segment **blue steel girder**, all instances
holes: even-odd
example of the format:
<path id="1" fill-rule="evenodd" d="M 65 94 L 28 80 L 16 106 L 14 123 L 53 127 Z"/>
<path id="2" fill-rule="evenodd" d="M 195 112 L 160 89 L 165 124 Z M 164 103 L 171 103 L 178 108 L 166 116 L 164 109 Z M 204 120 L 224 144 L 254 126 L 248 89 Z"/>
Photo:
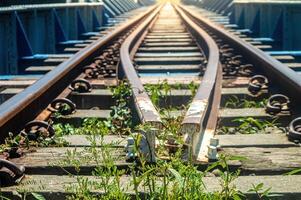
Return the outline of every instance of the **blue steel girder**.
<path id="1" fill-rule="evenodd" d="M 221 10 L 221 14 L 226 16 L 230 16 L 233 11 L 234 6 L 232 5 L 234 5 L 232 0 L 222 12 Z"/>
<path id="2" fill-rule="evenodd" d="M 0 20 L 0 42 L 2 46 L 1 45 L 0 52 L 0 67 L 1 65 L 0 72 L 2 74 L 14 74 L 18 73 L 18 50 L 16 36 L 17 38 L 17 20 L 15 14 L 16 13 L 10 13 L 3 16 Z"/>
<path id="3" fill-rule="evenodd" d="M 56 52 L 55 41 L 55 28 L 54 30 L 55 24 L 52 9 L 48 9 L 42 10 L 35 10 L 35 12 L 33 12 L 34 16 L 32 16 L 28 21 L 24 15 L 22 18 L 24 20 L 23 23 L 24 24 L 26 28 L 26 32 L 29 38 L 33 51 L 34 54 L 38 53 L 42 54 L 51 53 L 51 54 Z"/>
<path id="4" fill-rule="evenodd" d="M 112 18 L 116 16 L 117 16 L 117 12 L 116 14 L 110 7 L 105 4 L 104 7 L 104 11 L 106 12 L 104 12 L 107 16 L 107 18 L 113 17 Z"/>
<path id="5" fill-rule="evenodd" d="M 96 31 L 100 26 L 101 28 L 101 25 L 99 21 L 95 10 L 93 10 L 92 13 L 92 17 L 93 31 Z"/>
<path id="6" fill-rule="evenodd" d="M 253 22 L 251 26 L 251 29 L 254 36 L 258 36 L 260 33 L 260 11 L 261 10 L 257 9 L 255 16 L 253 20 Z"/>
<path id="7" fill-rule="evenodd" d="M 103 0 L 103 1 L 107 7 L 108 7 L 112 10 L 113 10 L 116 15 L 118 15 L 122 14 L 112 3 L 111 1 L 107 0 Z"/>
<path id="8" fill-rule="evenodd" d="M 77 40 L 78 38 L 78 32 L 77 15 L 77 8 L 73 7 L 69 7 L 71 8 L 66 8 L 65 13 L 66 11 L 66 16 L 61 15 L 60 18 L 63 25 L 63 28 L 66 34 L 67 38 L 67 40 Z M 60 15 L 59 9 L 57 9 L 58 14 Z M 62 10 L 61 10 L 62 12 L 64 11 Z"/>
<path id="9" fill-rule="evenodd" d="M 131 5 L 130 1 L 120 1 L 121 5 L 122 4 L 126 11 L 129 11 L 133 9 L 131 6 Z"/>
<path id="10" fill-rule="evenodd" d="M 80 36 L 85 33 L 87 32 L 85 25 L 82 18 L 79 10 L 77 8 L 76 14 L 77 12 L 77 22 L 78 32 L 78 36 Z"/>
<path id="11" fill-rule="evenodd" d="M 212 3 L 209 8 L 210 11 L 214 11 L 215 7 L 222 1 L 214 0 L 216 1 L 212 1 Z"/>
<path id="12" fill-rule="evenodd" d="M 104 12 L 102 13 L 103 23 L 104 25 L 107 24 L 110 17 L 110 14 L 108 13 L 110 13 L 106 7 L 105 5 L 104 7 Z"/>
<path id="13" fill-rule="evenodd" d="M 61 21 L 59 17 L 55 8 L 53 8 L 52 13 L 53 11 L 55 26 L 55 32 L 56 44 L 63 42 L 65 42 L 67 39 L 66 35 L 63 29 Z"/>
<path id="14" fill-rule="evenodd" d="M 229 15 L 227 16 L 229 16 L 229 20 L 231 24 L 235 24 L 236 22 L 236 7 L 234 6 L 233 5 L 230 13 L 229 11 Z"/>
<path id="15" fill-rule="evenodd" d="M 239 14 L 238 22 L 237 23 L 240 28 L 244 28 L 245 26 L 245 9 L 242 7 L 240 11 L 240 16 Z"/>
<path id="16" fill-rule="evenodd" d="M 86 33 L 90 31 L 99 30 L 105 21 L 111 18 L 139 7 L 133 0 L 105 0 L 105 12 L 101 13 L 97 6 L 67 6 L 65 7 L 61 5 L 56 6 L 44 5 L 47 7 L 30 7 L 30 9 L 24 9 L 13 12 L 12 18 L 7 26 L 6 30 L 11 32 L 10 38 L 6 40 L 8 44 L 4 47 L 10 47 L 5 60 L 0 55 L 0 64 L 4 66 L 0 69 L 0 73 L 17 73 L 18 64 L 15 60 L 32 60 L 33 62 L 36 60 L 42 60 L 49 54 L 57 53 L 57 46 L 72 44 L 75 42 L 80 42 L 78 38 Z M 145 1 L 148 5 L 152 3 L 152 1 Z M 0 35 L 2 32 L 6 35 L 6 31 L 0 30 Z M 11 35 L 15 35 L 15 39 L 11 36 Z"/>
<path id="17" fill-rule="evenodd" d="M 301 14 L 301 5 L 300 1 L 258 1 L 243 1 L 223 0 L 182 0 L 183 3 L 199 6 L 222 15 L 229 17 L 229 22 L 221 22 L 227 27 L 238 29 L 249 29 L 248 33 L 254 38 L 259 40 L 265 44 L 269 44 L 273 43 L 273 48 L 279 50 L 301 50 L 301 28 L 300 24 Z"/>
<path id="18" fill-rule="evenodd" d="M 276 26 L 275 24 L 274 30 L 272 34 L 272 37 L 276 43 L 277 42 L 280 46 L 283 46 L 283 13 L 282 11 L 277 20 Z"/>
<path id="19" fill-rule="evenodd" d="M 122 14 L 126 12 L 126 10 L 120 2 L 121 1 L 115 0 L 110 0 L 112 3 L 120 12 Z"/>
<path id="20" fill-rule="evenodd" d="M 285 33 L 286 33 L 284 37 L 285 43 L 285 48 L 290 49 L 301 50 L 301 28 L 300 24 L 301 14 L 301 5 L 296 6 L 288 7 L 287 8 L 286 14 L 284 17 L 284 23 L 285 23 L 284 27 Z"/>
<path id="21" fill-rule="evenodd" d="M 131 9 L 134 9 L 139 8 L 140 4 L 138 0 L 138 3 L 136 3 L 132 0 L 130 0 L 128 1 L 131 6 Z M 152 4 L 151 1 L 150 3 Z"/>
<path id="22" fill-rule="evenodd" d="M 114 5 L 118 8 L 121 13 L 124 13 L 128 11 L 124 8 L 124 6 L 120 1 L 116 0 L 114 1 L 112 1 Z"/>
<path id="23" fill-rule="evenodd" d="M 221 3 L 215 8 L 215 12 L 219 13 L 223 11 L 227 6 L 230 2 L 232 0 L 223 0 L 225 1 L 221 1 Z"/>
<path id="24" fill-rule="evenodd" d="M 15 10 L 14 14 L 16 21 L 16 30 L 17 48 L 18 56 L 19 58 L 27 56 L 33 56 L 33 51 L 28 38 L 26 34 L 25 30 L 21 21 L 16 11 Z"/>
<path id="25" fill-rule="evenodd" d="M 135 9 L 139 7 L 138 4 L 137 4 L 131 0 L 129 0 L 127 1 L 129 6 L 130 10 Z"/>

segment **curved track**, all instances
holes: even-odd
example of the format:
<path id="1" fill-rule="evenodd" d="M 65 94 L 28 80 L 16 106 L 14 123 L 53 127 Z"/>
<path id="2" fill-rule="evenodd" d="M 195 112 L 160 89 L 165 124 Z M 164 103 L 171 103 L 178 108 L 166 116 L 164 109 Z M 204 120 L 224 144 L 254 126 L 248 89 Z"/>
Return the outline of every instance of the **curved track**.
<path id="1" fill-rule="evenodd" d="M 131 109 L 136 119 L 134 123 L 145 125 L 151 125 L 152 129 L 142 131 L 145 141 L 141 147 L 147 156 L 149 162 L 154 162 L 158 159 L 168 159 L 165 153 L 171 153 L 176 149 L 183 149 L 183 159 L 190 160 L 201 167 L 218 158 L 217 154 L 220 147 L 227 154 L 243 154 L 250 157 L 250 163 L 230 164 L 232 168 L 239 168 L 246 174 L 258 174 L 281 173 L 301 166 L 301 162 L 295 166 L 279 164 L 278 169 L 274 166 L 263 166 L 250 154 L 255 146 L 262 148 L 255 152 L 262 156 L 268 147 L 278 148 L 277 151 L 283 151 L 282 147 L 296 148 L 295 143 L 300 143 L 300 107 L 297 103 L 300 97 L 301 85 L 299 76 L 279 62 L 253 46 L 232 35 L 209 21 L 188 6 L 167 4 L 155 6 L 123 25 L 101 40 L 87 47 L 49 73 L 32 85 L 0 106 L 0 114 L 1 140 L 4 141 L 9 132 L 18 133 L 22 130 L 26 132 L 25 124 L 35 119 L 35 123 L 26 126 L 30 128 L 42 126 L 48 132 L 48 136 L 54 133 L 48 121 L 53 111 L 59 111 L 61 105 L 68 105 L 70 109 L 76 106 L 68 98 L 76 102 L 77 113 L 84 110 L 89 114 L 85 117 L 95 116 L 99 118 L 113 103 L 112 95 L 108 91 L 107 85 L 112 85 L 124 78 L 128 81 L 132 94 L 132 102 Z M 24 166 L 31 174 L 40 173 L 45 174 L 45 167 L 50 173 L 59 174 L 58 166 L 49 167 L 46 161 L 51 159 L 53 151 L 57 153 L 56 160 L 60 160 L 62 152 L 66 153 L 66 149 L 39 148 L 37 152 L 46 154 L 46 160 L 31 160 L 32 152 L 26 152 L 26 156 L 16 159 L 7 159 Z M 129 169 L 129 163 L 125 162 L 134 159 L 129 146 L 127 154 L 120 152 L 126 142 L 123 135 L 112 135 L 104 138 L 110 141 L 119 141 L 112 151 L 117 154 L 116 163 L 118 169 Z M 66 137 L 70 143 L 67 148 L 90 146 L 89 142 L 81 137 Z M 84 163 L 80 166 L 88 175 L 95 165 Z M 8 166 L 18 179 L 23 169 Z M 243 139 L 241 135 L 259 132 L 259 136 L 249 135 L 249 139 Z M 265 134 L 272 132 L 276 142 L 267 141 L 271 136 Z M 72 118 L 73 109 L 66 118 L 58 119 L 63 121 Z M 170 129 L 173 125 L 175 129 L 167 134 L 162 130 Z M 165 149 L 164 153 L 158 152 L 160 144 Z M 100 75 L 103 70 L 109 73 L 107 77 Z M 258 137 L 265 138 L 257 143 L 253 141 Z M 73 90 L 67 87 L 73 84 Z M 290 127 L 286 131 L 281 127 Z M 121 102 L 114 102 L 117 107 Z M 239 147 L 251 148 L 246 150 Z M 238 133 L 239 137 L 232 136 Z M 118 80 L 113 77 L 118 75 Z"/>

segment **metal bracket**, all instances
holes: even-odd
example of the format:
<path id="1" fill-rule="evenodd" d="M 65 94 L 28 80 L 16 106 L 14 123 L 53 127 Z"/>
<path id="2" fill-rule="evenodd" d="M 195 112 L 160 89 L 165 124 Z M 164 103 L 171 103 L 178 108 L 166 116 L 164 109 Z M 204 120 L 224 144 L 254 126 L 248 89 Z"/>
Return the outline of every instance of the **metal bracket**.
<path id="1" fill-rule="evenodd" d="M 295 119 L 289 124 L 289 129 L 288 136 L 289 140 L 295 142 L 300 143 L 301 139 L 301 117 L 299 117 Z"/>
<path id="2" fill-rule="evenodd" d="M 66 98 L 58 98 L 51 102 L 50 107 L 51 111 L 58 112 L 63 115 L 69 115 L 75 112 L 76 108 L 76 105 L 70 100 Z"/>
<path id="3" fill-rule="evenodd" d="M 219 144 L 219 139 L 215 138 L 211 138 L 210 141 L 210 145 L 208 145 L 208 152 L 207 157 L 210 162 L 213 161 L 214 161 L 218 160 L 219 156 L 218 155 L 218 148 L 220 147 Z"/>
<path id="4" fill-rule="evenodd" d="M 0 160 L 0 186 L 3 187 L 12 186 L 20 182 L 24 176 L 25 168 L 24 166 L 18 166 L 15 164 L 7 160 L 1 159 Z"/>
<path id="5" fill-rule="evenodd" d="M 260 93 L 261 91 L 262 90 L 268 88 L 268 82 L 269 84 L 267 77 L 266 77 L 262 75 L 256 75 L 252 77 L 249 82 L 248 90 L 251 94 L 256 95 Z"/>
<path id="6" fill-rule="evenodd" d="M 90 82 L 85 79 L 77 79 L 73 81 L 72 82 L 70 86 L 70 89 L 73 91 L 81 93 L 91 92 L 92 88 L 91 84 L 90 83 Z"/>
<path id="7" fill-rule="evenodd" d="M 127 140 L 127 144 L 125 146 L 126 155 L 126 159 L 128 162 L 132 162 L 136 161 L 138 157 L 138 153 L 139 153 L 148 161 L 153 161 L 154 159 L 153 157 L 152 159 L 152 154 L 150 146 L 145 135 L 141 133 L 137 133 L 132 136 L 129 136 Z M 135 149 L 135 142 L 139 142 L 138 146 L 139 148 L 140 149 Z M 138 151 L 140 152 L 137 152 Z"/>
<path id="8" fill-rule="evenodd" d="M 25 125 L 24 131 L 21 132 L 21 134 L 27 137 L 28 137 L 29 140 L 36 140 L 40 137 L 45 137 L 43 138 L 50 137 L 51 137 L 55 135 L 55 131 L 51 125 L 44 121 L 35 120 L 30 122 Z"/>
<path id="9" fill-rule="evenodd" d="M 274 94 L 276 95 L 272 95 L 268 100 L 266 107 L 266 112 L 270 114 L 275 115 L 282 112 L 289 112 L 290 108 L 290 101 L 288 97 L 284 95 L 280 94 Z"/>

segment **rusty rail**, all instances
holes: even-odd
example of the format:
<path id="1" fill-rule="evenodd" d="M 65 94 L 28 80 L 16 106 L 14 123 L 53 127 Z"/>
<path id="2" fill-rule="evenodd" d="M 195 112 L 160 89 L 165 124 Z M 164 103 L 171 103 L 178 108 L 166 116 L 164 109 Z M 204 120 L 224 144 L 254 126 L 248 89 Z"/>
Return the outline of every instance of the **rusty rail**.
<path id="1" fill-rule="evenodd" d="M 19 133 L 23 128 L 26 123 L 36 118 L 51 102 L 54 99 L 77 77 L 82 73 L 83 67 L 91 61 L 93 57 L 94 57 L 105 48 L 113 41 L 120 36 L 126 31 L 133 27 L 144 18 L 155 10 L 157 6 L 152 6 L 143 13 L 117 28 L 110 34 L 98 40 L 94 43 L 80 51 L 63 63 L 57 66 L 55 69 L 48 73 L 32 85 L 2 104 L 0 107 L 0 143 L 4 142 L 4 140 L 8 135 L 9 132 L 15 133 Z"/>
<path id="2" fill-rule="evenodd" d="M 196 39 L 196 41 L 202 48 L 207 59 L 207 68 L 200 85 L 194 98 L 186 113 L 186 114 L 182 123 L 181 131 L 184 135 L 185 142 L 191 151 L 190 154 L 193 160 L 200 161 L 207 161 L 207 147 L 210 143 L 210 139 L 213 138 L 217 121 L 219 104 L 221 93 L 221 89 L 222 69 L 219 60 L 219 49 L 215 41 L 190 18 L 189 13 L 179 7 L 180 6 L 175 5 L 176 9 L 189 29 Z"/>
<path id="3" fill-rule="evenodd" d="M 132 89 L 134 102 L 140 121 L 143 123 L 151 124 L 153 126 L 159 129 L 162 123 L 160 117 L 160 115 L 151 101 L 142 84 L 139 78 L 133 65 L 132 60 L 145 35 L 147 34 L 148 30 L 151 26 L 152 22 L 154 22 L 158 14 L 162 7 L 160 6 L 142 23 L 135 29 L 124 42 L 120 50 L 120 71 L 128 80 L 130 84 Z M 148 142 L 150 151 L 150 161 L 155 161 L 155 147 L 156 131 L 151 131 L 150 133 L 146 133 L 146 138 Z"/>
<path id="4" fill-rule="evenodd" d="M 207 54 L 210 48 L 209 54 L 207 66 L 207 70 L 197 93 L 188 111 L 182 124 L 182 131 L 185 135 L 185 140 L 192 149 L 191 153 L 194 160 L 201 161 L 209 161 L 206 157 L 208 152 L 207 147 L 210 142 L 210 140 L 214 135 L 218 114 L 218 108 L 221 96 L 221 84 L 222 76 L 221 65 L 218 61 L 218 55 L 214 58 L 210 53 L 218 52 L 218 47 L 209 47 L 212 42 L 215 43 L 213 39 L 205 32 L 206 37 L 208 41 L 201 45 Z M 238 37 L 231 34 L 208 20 L 200 14 L 198 14 L 183 6 L 179 5 L 175 7 L 184 19 L 185 17 L 183 13 L 187 14 L 192 21 L 207 28 L 212 32 L 221 38 L 242 55 L 248 57 L 251 62 L 257 69 L 265 72 L 269 78 L 270 82 L 280 82 L 284 84 L 278 84 L 283 91 L 293 97 L 294 101 L 301 100 L 301 95 L 294 95 L 301 92 L 301 79 L 294 71 L 261 50 L 244 41 Z M 203 33 L 202 29 L 197 30 L 195 27 L 194 32 Z M 189 22 L 188 27 L 192 28 L 192 27 Z M 213 66 L 219 66 L 215 70 Z M 216 60 L 211 62 L 210 59 Z M 206 44 L 208 45 L 206 49 Z"/>
<path id="5" fill-rule="evenodd" d="M 232 34 L 226 30 L 220 27 L 204 17 L 200 14 L 193 11 L 181 5 L 181 9 L 190 14 L 193 18 L 195 20 L 213 32 L 219 37 L 236 49 L 241 55 L 247 57 L 250 62 L 254 65 L 254 67 L 260 70 L 263 70 L 269 79 L 269 82 L 273 82 L 278 83 L 279 86 L 283 91 L 285 93 L 292 97 L 292 100 L 297 101 L 301 100 L 301 95 L 295 95 L 301 93 L 301 81 L 300 77 L 296 72 L 263 51 L 246 42 L 237 36 Z"/>

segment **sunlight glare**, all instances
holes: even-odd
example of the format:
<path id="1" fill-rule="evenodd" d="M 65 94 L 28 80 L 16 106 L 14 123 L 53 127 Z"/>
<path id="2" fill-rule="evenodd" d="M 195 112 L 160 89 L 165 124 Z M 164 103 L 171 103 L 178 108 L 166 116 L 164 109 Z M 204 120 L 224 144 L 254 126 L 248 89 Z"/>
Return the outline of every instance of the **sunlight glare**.
<path id="1" fill-rule="evenodd" d="M 157 2 L 162 3 L 168 3 L 166 2 L 174 3 L 178 3 L 181 1 L 179 0 L 157 0 Z"/>

